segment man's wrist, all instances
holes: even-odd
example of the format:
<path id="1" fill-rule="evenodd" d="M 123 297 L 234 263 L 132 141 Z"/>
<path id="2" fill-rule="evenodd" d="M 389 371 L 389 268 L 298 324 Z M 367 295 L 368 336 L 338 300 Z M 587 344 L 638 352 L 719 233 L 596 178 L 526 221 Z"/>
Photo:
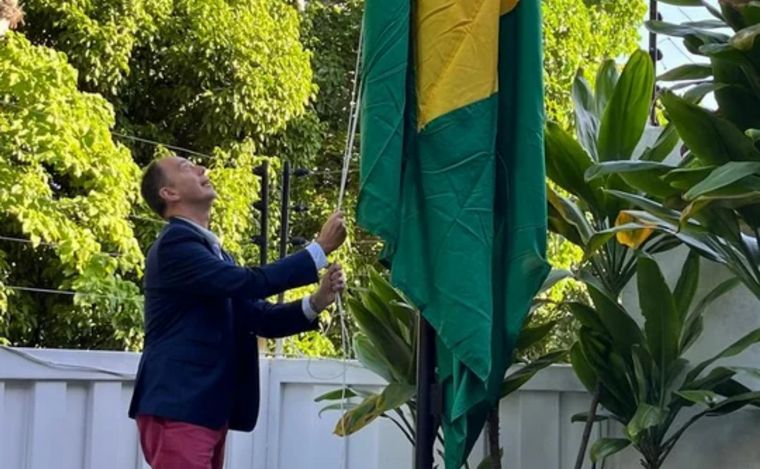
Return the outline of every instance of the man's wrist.
<path id="1" fill-rule="evenodd" d="M 333 250 L 326 248 L 326 243 L 318 238 L 314 241 L 317 245 L 319 245 L 325 255 L 329 255 L 332 251 Z"/>
<path id="2" fill-rule="evenodd" d="M 321 313 L 324 309 L 324 308 L 321 303 L 317 298 L 317 294 L 310 295 L 308 300 L 310 306 L 315 313 Z"/>

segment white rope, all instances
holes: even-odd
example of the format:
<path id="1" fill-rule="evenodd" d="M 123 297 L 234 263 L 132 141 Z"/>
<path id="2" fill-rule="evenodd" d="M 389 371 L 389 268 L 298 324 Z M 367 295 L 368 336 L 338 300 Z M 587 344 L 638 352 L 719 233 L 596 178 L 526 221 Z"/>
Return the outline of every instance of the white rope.
<path id="1" fill-rule="evenodd" d="M 361 93 L 359 92 L 360 70 L 362 55 L 362 48 L 364 25 L 362 20 L 359 37 L 353 80 L 351 99 L 349 110 L 348 129 L 347 139 L 343 157 L 340 186 L 337 207 L 338 212 L 342 209 L 344 202 L 350 164 L 353 154 L 353 150 L 360 110 Z M 340 412 L 342 418 L 345 413 L 348 363 L 349 355 L 348 346 L 349 340 L 344 307 L 341 295 L 339 293 L 335 301 L 340 322 L 341 331 L 342 373 Z M 342 454 L 340 468 L 344 468 L 347 462 L 348 452 L 348 433 L 343 438 Z"/>

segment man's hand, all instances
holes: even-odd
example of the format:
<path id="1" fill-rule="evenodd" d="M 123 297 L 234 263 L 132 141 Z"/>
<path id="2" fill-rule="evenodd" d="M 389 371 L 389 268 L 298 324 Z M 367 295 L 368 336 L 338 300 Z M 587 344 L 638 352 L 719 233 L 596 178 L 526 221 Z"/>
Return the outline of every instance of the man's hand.
<path id="1" fill-rule="evenodd" d="M 324 224 L 316 241 L 322 248 L 326 255 L 328 255 L 342 245 L 346 238 L 346 232 L 344 219 L 342 213 L 338 211 L 332 214 Z"/>
<path id="2" fill-rule="evenodd" d="M 345 287 L 345 278 L 340 264 L 331 264 L 328 268 L 322 278 L 318 289 L 310 298 L 311 306 L 316 312 L 320 312 L 335 301 L 338 293 L 344 291 Z"/>

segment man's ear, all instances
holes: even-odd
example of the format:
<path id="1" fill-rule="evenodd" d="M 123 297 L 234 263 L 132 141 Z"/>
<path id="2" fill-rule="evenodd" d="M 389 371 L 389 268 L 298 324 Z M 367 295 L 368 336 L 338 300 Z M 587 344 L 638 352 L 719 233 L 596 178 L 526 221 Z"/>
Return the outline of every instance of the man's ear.
<path id="1" fill-rule="evenodd" d="M 159 196 L 168 202 L 175 202 L 179 200 L 179 194 L 173 189 L 169 187 L 165 186 L 159 190 Z"/>

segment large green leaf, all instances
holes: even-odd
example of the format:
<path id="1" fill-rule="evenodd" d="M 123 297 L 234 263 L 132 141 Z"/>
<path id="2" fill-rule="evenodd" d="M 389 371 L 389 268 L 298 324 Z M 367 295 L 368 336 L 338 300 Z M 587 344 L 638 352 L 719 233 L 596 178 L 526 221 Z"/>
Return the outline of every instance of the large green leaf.
<path id="1" fill-rule="evenodd" d="M 503 398 L 517 390 L 531 379 L 541 370 L 560 361 L 566 355 L 566 351 L 556 351 L 543 356 L 537 359 L 509 374 L 504 380 L 502 384 L 500 397 Z"/>
<path id="2" fill-rule="evenodd" d="M 703 5 L 702 0 L 659 0 L 659 2 L 663 3 L 677 6 L 694 7 L 700 7 Z"/>
<path id="3" fill-rule="evenodd" d="M 648 429 L 659 425 L 663 423 L 667 417 L 667 413 L 660 408 L 646 403 L 640 403 L 633 417 L 625 428 L 626 435 L 632 442 L 637 442 L 641 433 Z"/>
<path id="4" fill-rule="evenodd" d="M 651 356 L 646 348 L 636 344 L 631 351 L 631 359 L 633 366 L 635 385 L 637 392 L 638 402 L 645 402 L 650 399 L 650 394 L 654 395 L 654 381 L 652 373 L 653 369 Z"/>
<path id="5" fill-rule="evenodd" d="M 615 226 L 598 232 L 591 237 L 584 250 L 584 260 L 588 260 L 600 249 L 608 242 L 614 238 L 619 233 L 632 233 L 639 232 L 642 230 L 652 230 L 651 226 L 645 224 L 633 222 Z"/>
<path id="6" fill-rule="evenodd" d="M 359 396 L 350 388 L 346 388 L 342 389 L 338 389 L 331 391 L 325 393 L 315 398 L 314 397 L 314 402 L 320 402 L 326 400 L 342 400 Z"/>
<path id="7" fill-rule="evenodd" d="M 713 390 L 718 386 L 732 379 L 736 375 L 736 371 L 725 367 L 715 367 L 705 376 L 696 380 L 689 382 L 686 390 Z"/>
<path id="8" fill-rule="evenodd" d="M 571 271 L 564 269 L 557 269 L 555 268 L 550 271 L 547 277 L 539 289 L 539 293 L 543 293 L 548 291 L 561 281 L 572 277 L 574 275 Z"/>
<path id="9" fill-rule="evenodd" d="M 701 20 L 699 21 L 688 21 L 683 23 L 684 25 L 697 28 L 704 29 L 722 29 L 727 27 L 727 25 L 724 21 L 718 20 Z"/>
<path id="10" fill-rule="evenodd" d="M 703 43 L 725 43 L 729 40 L 729 36 L 725 34 L 700 28 L 686 24 L 676 24 L 655 20 L 646 21 L 646 26 L 649 31 L 659 34 L 676 37 L 687 38 L 692 37 L 697 38 Z"/>
<path id="11" fill-rule="evenodd" d="M 547 122 L 545 139 L 546 153 L 546 167 L 548 177 L 561 188 L 581 199 L 592 207 L 601 207 L 603 198 L 600 182 L 587 183 L 584 179 L 584 173 L 593 163 L 591 158 L 575 139 L 574 139 L 557 124 L 552 122 Z"/>
<path id="12" fill-rule="evenodd" d="M 760 33 L 760 24 L 755 24 L 739 30 L 729 41 L 732 46 L 739 50 L 747 52 L 751 51 L 753 48 L 756 40 Z"/>
<path id="13" fill-rule="evenodd" d="M 356 408 L 359 404 L 354 402 L 346 401 L 348 402 L 343 402 L 331 404 L 325 406 L 320 409 L 318 413 L 318 417 L 322 418 L 321 417 L 324 412 L 330 411 L 334 411 L 338 410 L 343 412 L 350 411 Z"/>
<path id="14" fill-rule="evenodd" d="M 637 51 L 631 56 L 618 81 L 611 99 L 607 105 L 601 120 L 597 147 L 600 161 L 630 159 L 643 133 L 649 114 L 654 83 L 654 69 L 649 55 L 642 51 Z"/>
<path id="15" fill-rule="evenodd" d="M 760 173 L 760 162 L 743 162 L 731 161 L 717 168 L 707 177 L 684 194 L 684 199 L 691 201 L 703 195 L 720 189 L 744 178 L 750 175 Z"/>
<path id="16" fill-rule="evenodd" d="M 632 415 L 635 410 L 635 403 L 631 400 L 632 390 L 626 374 L 626 367 L 620 356 L 614 353 L 610 344 L 606 339 L 591 333 L 584 333 L 583 327 L 578 338 L 582 353 L 587 363 L 592 369 L 603 387 L 608 393 L 611 400 L 619 405 L 615 407 L 609 406 L 607 402 L 602 401 L 603 405 L 612 411 L 624 415 Z"/>
<path id="17" fill-rule="evenodd" d="M 410 339 L 414 337 L 414 332 L 416 328 L 417 318 L 417 312 L 415 308 L 409 304 L 408 300 L 397 290 L 381 275 L 373 268 L 369 267 L 368 271 L 371 291 L 378 296 L 381 301 L 385 304 L 389 311 L 390 315 L 394 317 L 402 326 Z"/>
<path id="18" fill-rule="evenodd" d="M 615 299 L 611 298 L 608 292 L 593 278 L 589 275 L 584 275 L 580 278 L 587 284 L 589 294 L 592 299 L 599 318 L 604 325 L 610 336 L 616 349 L 627 351 L 634 345 L 643 343 L 644 340 L 638 325 L 619 303 Z"/>
<path id="19" fill-rule="evenodd" d="M 685 101 L 695 104 L 700 104 L 705 97 L 710 93 L 713 93 L 726 87 L 726 85 L 721 83 L 706 82 L 704 83 L 700 83 L 689 88 L 683 95 Z"/>
<path id="20" fill-rule="evenodd" d="M 647 343 L 654 359 L 660 369 L 667 369 L 679 355 L 680 323 L 679 316 L 673 296 L 657 263 L 651 258 L 647 256 L 641 256 L 638 260 L 637 275 L 639 302 L 645 321 L 645 327 Z"/>
<path id="21" fill-rule="evenodd" d="M 547 184 L 547 199 L 552 211 L 556 212 L 564 223 L 568 224 L 574 228 L 580 240 L 579 245 L 583 246 L 592 235 L 593 230 L 583 211 L 573 202 L 561 196 Z M 566 239 L 571 240 L 574 238 L 567 238 Z"/>
<path id="22" fill-rule="evenodd" d="M 596 101 L 589 85 L 580 72 L 576 76 L 573 84 L 572 95 L 574 104 L 575 122 L 576 133 L 581 144 L 592 158 L 594 160 L 598 160 L 596 141 L 599 128 L 599 119 L 597 115 Z"/>
<path id="23" fill-rule="evenodd" d="M 611 99 L 620 77 L 615 61 L 611 59 L 606 59 L 598 69 L 595 83 L 596 89 L 595 93 L 596 103 L 596 115 L 599 117 L 603 116 L 608 103 Z"/>
<path id="24" fill-rule="evenodd" d="M 590 452 L 592 462 L 596 463 L 602 461 L 608 457 L 628 447 L 631 443 L 628 439 L 606 438 L 601 438 L 592 445 Z"/>
<path id="25" fill-rule="evenodd" d="M 691 305 L 699 283 L 700 261 L 698 253 L 692 250 L 689 253 L 685 262 L 673 293 L 679 317 L 679 322 L 685 322 Z"/>
<path id="26" fill-rule="evenodd" d="M 334 431 L 336 435 L 345 436 L 355 433 L 379 417 L 386 412 L 400 407 L 405 404 L 414 397 L 416 390 L 415 386 L 398 383 L 391 383 L 379 394 L 373 395 L 369 397 L 352 409 L 346 412 L 337 423 Z"/>
<path id="27" fill-rule="evenodd" d="M 549 334 L 559 321 L 555 320 L 553 321 L 549 321 L 537 326 L 529 327 L 523 327 L 517 340 L 516 345 L 516 351 L 524 351 L 542 340 Z"/>
<path id="28" fill-rule="evenodd" d="M 730 122 L 670 92 L 664 92 L 661 98 L 670 119 L 678 130 L 680 136 L 692 152 L 701 160 L 709 164 L 721 164 L 731 161 L 760 161 L 760 154 L 751 141 L 744 133 Z"/>
<path id="29" fill-rule="evenodd" d="M 575 373 L 579 380 L 586 388 L 589 392 L 593 393 L 597 384 L 597 376 L 594 370 L 588 362 L 588 360 L 583 353 L 579 342 L 577 342 L 571 347 L 570 354 L 570 362 Z"/>
<path id="30" fill-rule="evenodd" d="M 678 395 L 691 402 L 711 406 L 724 399 L 720 395 L 710 390 L 684 390 L 676 393 Z"/>
<path id="31" fill-rule="evenodd" d="M 358 332 L 354 335 L 353 342 L 353 346 L 354 352 L 358 360 L 366 368 L 372 371 L 389 382 L 394 381 L 394 375 L 393 368 L 386 355 L 380 352 L 365 334 Z"/>
<path id="32" fill-rule="evenodd" d="M 585 176 L 587 180 L 592 180 L 612 174 L 617 174 L 630 186 L 638 190 L 657 197 L 665 198 L 680 193 L 661 178 L 676 168 L 675 167 L 652 161 L 626 161 L 617 161 L 605 162 L 592 166 L 586 171 Z"/>
<path id="33" fill-rule="evenodd" d="M 567 220 L 561 212 L 549 201 L 547 205 L 548 223 L 548 230 L 561 236 L 570 242 L 578 246 L 583 246 L 584 242 L 578 228 Z M 559 200 L 557 195 L 555 201 Z M 547 189 L 547 193 L 552 192 Z"/>
<path id="34" fill-rule="evenodd" d="M 760 392 L 750 392 L 742 394 L 736 395 L 726 399 L 713 406 L 709 406 L 709 411 L 707 415 L 712 416 L 719 416 L 734 412 L 748 405 L 757 405 L 760 400 Z"/>
<path id="35" fill-rule="evenodd" d="M 584 303 L 578 302 L 567 302 L 565 304 L 576 320 L 582 325 L 602 335 L 609 334 L 606 328 L 599 318 L 595 310 Z"/>
<path id="36" fill-rule="evenodd" d="M 662 162 L 671 154 L 680 140 L 675 127 L 672 123 L 668 123 L 663 129 L 652 147 L 646 149 L 640 157 L 640 160 L 645 161 Z"/>
<path id="37" fill-rule="evenodd" d="M 391 367 L 391 372 L 395 381 L 406 382 L 414 382 L 412 370 L 415 359 L 410 344 L 406 343 L 403 337 L 396 334 L 382 321 L 380 317 L 354 298 L 349 296 L 346 303 L 359 328 L 371 341 L 377 351 L 382 353 Z"/>
<path id="38" fill-rule="evenodd" d="M 760 200 L 760 177 L 756 176 L 748 176 L 741 180 L 734 182 L 729 185 L 698 196 L 682 212 L 682 221 L 695 217 L 696 213 L 701 211 L 708 207 L 714 208 L 713 212 L 724 214 L 729 213 L 728 211 L 718 209 L 733 208 L 739 208 L 756 205 Z M 723 233 L 716 230 L 715 233 L 724 236 Z M 735 212 L 730 212 L 733 217 Z M 705 219 L 704 214 L 700 218 Z M 710 229 L 716 229 L 712 225 Z"/>
<path id="39" fill-rule="evenodd" d="M 688 374 L 686 381 L 687 385 L 697 379 L 704 370 L 718 360 L 738 355 L 751 346 L 754 345 L 760 341 L 760 329 L 755 329 L 739 339 L 735 342 L 711 358 L 700 363 Z"/>
<path id="40" fill-rule="evenodd" d="M 698 184 L 710 174 L 715 167 L 713 166 L 707 166 L 703 167 L 684 167 L 676 169 L 663 176 L 664 180 L 673 187 L 683 191 L 688 190 Z"/>
<path id="41" fill-rule="evenodd" d="M 707 78 L 712 76 L 712 67 L 708 64 L 695 64 L 688 64 L 673 68 L 662 74 L 658 78 L 659 80 L 664 81 L 695 80 Z"/>

